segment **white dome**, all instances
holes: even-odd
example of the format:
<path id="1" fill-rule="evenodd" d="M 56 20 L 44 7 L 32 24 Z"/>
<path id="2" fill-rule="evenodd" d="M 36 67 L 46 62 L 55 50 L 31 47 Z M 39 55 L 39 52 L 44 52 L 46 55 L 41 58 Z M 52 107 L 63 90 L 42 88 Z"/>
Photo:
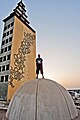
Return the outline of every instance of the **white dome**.
<path id="1" fill-rule="evenodd" d="M 51 80 L 47 79 L 37 79 L 39 80 L 34 80 L 30 81 L 25 84 L 21 86 L 15 94 L 10 103 L 7 113 L 7 118 L 9 118 L 9 120 L 71 120 L 77 117 L 78 115 L 78 114 L 72 99 L 71 98 L 71 97 L 65 88 L 63 87 L 59 84 Z"/>

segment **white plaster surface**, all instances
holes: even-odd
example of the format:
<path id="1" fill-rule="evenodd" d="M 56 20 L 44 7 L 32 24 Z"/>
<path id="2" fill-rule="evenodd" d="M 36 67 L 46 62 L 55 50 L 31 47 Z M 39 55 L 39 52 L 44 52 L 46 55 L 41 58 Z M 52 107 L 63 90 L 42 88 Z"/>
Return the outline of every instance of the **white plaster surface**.
<path id="1" fill-rule="evenodd" d="M 6 115 L 9 120 L 74 120 L 72 119 L 77 120 L 79 119 L 75 119 L 78 115 L 78 113 L 76 109 L 72 99 L 71 100 L 71 96 L 68 93 L 66 89 L 59 84 L 54 81 L 47 79 L 36 79 L 38 80 L 33 80 L 29 82 L 28 82 L 19 88 L 17 92 L 15 94 L 11 101 Z"/>

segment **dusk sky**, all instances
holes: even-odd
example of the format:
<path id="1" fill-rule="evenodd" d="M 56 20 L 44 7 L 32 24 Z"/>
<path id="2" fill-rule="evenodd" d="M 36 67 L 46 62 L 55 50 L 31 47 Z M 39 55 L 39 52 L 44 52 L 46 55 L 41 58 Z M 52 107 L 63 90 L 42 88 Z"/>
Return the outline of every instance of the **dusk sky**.
<path id="1" fill-rule="evenodd" d="M 36 42 L 37 48 L 37 54 L 40 53 L 42 58 L 43 58 L 44 70 L 44 77 L 47 78 L 54 80 L 61 84 L 66 88 L 80 88 L 80 0 L 23 0 L 24 4 L 25 2 L 28 18 L 29 22 L 30 20 L 30 25 L 36 30 L 37 36 Z M 1 0 L 0 5 L 0 45 L 2 40 L 3 24 L 3 19 L 10 14 L 15 7 L 19 1 L 17 0 Z"/>

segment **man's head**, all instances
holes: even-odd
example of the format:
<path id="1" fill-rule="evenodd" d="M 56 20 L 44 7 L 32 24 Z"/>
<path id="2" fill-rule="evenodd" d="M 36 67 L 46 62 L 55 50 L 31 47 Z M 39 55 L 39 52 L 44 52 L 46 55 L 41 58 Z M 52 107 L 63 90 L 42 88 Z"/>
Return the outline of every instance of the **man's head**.
<path id="1" fill-rule="evenodd" d="M 40 58 L 40 54 L 38 54 L 38 58 Z"/>

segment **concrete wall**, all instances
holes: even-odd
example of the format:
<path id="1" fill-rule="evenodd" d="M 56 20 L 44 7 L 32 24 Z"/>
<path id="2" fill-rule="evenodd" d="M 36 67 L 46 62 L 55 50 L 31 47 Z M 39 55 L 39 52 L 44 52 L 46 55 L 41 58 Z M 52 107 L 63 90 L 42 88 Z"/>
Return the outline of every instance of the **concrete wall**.
<path id="1" fill-rule="evenodd" d="M 33 80 L 35 77 L 35 67 L 36 51 L 36 33 L 34 31 L 24 24 L 15 16 L 14 19 L 14 28 L 13 33 L 12 46 L 11 51 L 10 66 L 10 74 L 9 79 L 8 94 L 7 99 L 10 100 L 17 89 L 23 84 L 29 80 Z"/>

